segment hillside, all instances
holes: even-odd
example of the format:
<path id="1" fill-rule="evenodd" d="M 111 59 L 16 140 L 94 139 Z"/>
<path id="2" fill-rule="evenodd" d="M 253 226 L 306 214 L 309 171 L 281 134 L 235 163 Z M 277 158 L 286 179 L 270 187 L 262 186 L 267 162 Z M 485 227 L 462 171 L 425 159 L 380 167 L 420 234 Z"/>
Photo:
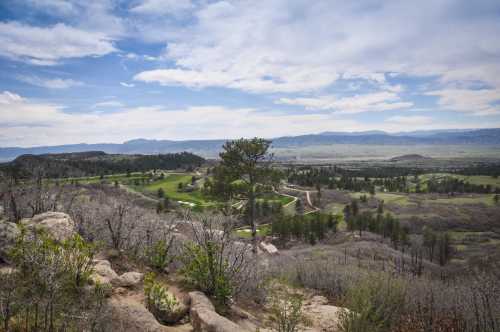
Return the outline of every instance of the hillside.
<path id="1" fill-rule="evenodd" d="M 431 131 L 423 131 L 391 134 L 381 131 L 375 131 L 351 133 L 343 132 L 326 132 L 318 134 L 314 134 L 273 138 L 273 147 L 279 149 L 324 146 L 336 144 L 355 144 L 372 146 L 377 145 L 403 146 L 410 145 L 455 145 L 488 146 L 500 145 L 500 128 L 491 129 Z M 23 154 L 38 154 L 92 151 L 101 151 L 112 154 L 146 154 L 175 153 L 186 151 L 206 157 L 216 157 L 226 139 L 210 140 L 186 140 L 182 141 L 162 140 L 134 139 L 120 144 L 81 144 L 32 147 L 27 148 L 15 147 L 0 148 L 0 160 L 11 160 Z"/>
<path id="2" fill-rule="evenodd" d="M 200 165 L 205 161 L 202 157 L 186 152 L 169 154 L 149 155 L 135 155 L 107 154 L 101 151 L 91 151 L 89 152 L 66 153 L 56 154 L 30 155 L 21 155 L 11 162 L 0 164 L 0 169 L 8 173 L 14 174 L 22 178 L 40 174 L 47 178 L 66 177 L 77 177 L 143 171 L 154 169 L 164 169 L 164 170 L 195 167 Z"/>
<path id="3" fill-rule="evenodd" d="M 406 154 L 408 155 L 403 155 L 395 157 L 390 159 L 390 161 L 394 162 L 398 162 L 403 161 L 407 162 L 416 161 L 414 162 L 429 160 L 433 158 L 426 157 L 418 154 Z"/>

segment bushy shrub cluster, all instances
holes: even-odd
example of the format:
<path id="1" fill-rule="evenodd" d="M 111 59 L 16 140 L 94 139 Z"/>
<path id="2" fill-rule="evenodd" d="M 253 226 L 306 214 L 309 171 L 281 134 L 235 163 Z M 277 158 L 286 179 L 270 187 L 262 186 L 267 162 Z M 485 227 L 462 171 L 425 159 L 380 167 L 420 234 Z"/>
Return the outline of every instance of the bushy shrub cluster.
<path id="1" fill-rule="evenodd" d="M 92 273 L 92 260 L 94 248 L 77 235 L 61 243 L 55 241 L 42 232 L 31 233 L 23 232 L 11 254 L 13 268 L 10 272 L 0 274 L 0 306 L 1 310 L 0 318 L 6 331 L 14 330 L 39 331 L 51 331 L 84 329 L 94 331 L 102 329 L 103 319 L 103 308 L 104 291 L 99 284 L 92 288 L 88 288 L 90 274 Z"/>

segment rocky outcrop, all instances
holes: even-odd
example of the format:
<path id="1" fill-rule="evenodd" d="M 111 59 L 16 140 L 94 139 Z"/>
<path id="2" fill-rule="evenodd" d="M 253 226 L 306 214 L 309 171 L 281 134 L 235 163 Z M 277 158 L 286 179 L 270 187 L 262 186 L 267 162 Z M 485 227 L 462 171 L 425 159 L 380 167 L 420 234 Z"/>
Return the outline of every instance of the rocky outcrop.
<path id="1" fill-rule="evenodd" d="M 16 243 L 16 240 L 20 234 L 20 231 L 15 223 L 8 222 L 4 220 L 0 220 L 0 261 L 8 262 L 10 261 L 8 255 L 10 251 Z"/>
<path id="2" fill-rule="evenodd" d="M 148 308 L 153 314 L 161 323 L 168 324 L 175 324 L 182 320 L 188 314 L 190 307 L 185 304 L 181 301 L 178 301 L 176 305 L 170 310 L 165 310 L 160 307 L 156 306 L 149 306 Z"/>
<path id="3" fill-rule="evenodd" d="M 141 283 L 143 279 L 144 275 L 144 274 L 137 272 L 126 272 L 119 276 L 111 280 L 111 281 L 114 286 L 121 287 L 135 287 Z"/>
<path id="4" fill-rule="evenodd" d="M 272 255 L 278 254 L 278 250 L 273 244 L 262 241 L 259 244 L 260 249 L 266 253 Z"/>
<path id="5" fill-rule="evenodd" d="M 144 277 L 144 274 L 139 272 L 126 272 L 119 276 L 113 269 L 110 262 L 108 260 L 94 259 L 93 262 L 93 273 L 91 276 L 91 280 L 98 282 L 102 284 L 108 284 L 115 287 L 125 287 L 125 288 L 138 286 L 142 281 Z"/>
<path id="6" fill-rule="evenodd" d="M 345 308 L 328 305 L 328 300 L 322 296 L 314 296 L 309 302 L 304 305 L 303 310 L 304 314 L 308 317 L 312 324 L 306 331 L 313 332 L 324 332 L 322 331 L 334 332 L 339 331 L 338 326 L 340 314 Z"/>
<path id="7" fill-rule="evenodd" d="M 190 315 L 191 323 L 195 332 L 224 332 L 245 331 L 242 327 L 217 313 L 213 305 L 207 297 L 202 292 L 197 291 L 193 292 L 190 292 L 189 295 L 191 302 Z"/>
<path id="8" fill-rule="evenodd" d="M 112 269 L 109 261 L 105 260 L 94 260 L 93 263 L 94 263 L 93 272 L 90 278 L 94 283 L 98 283 L 108 288 L 112 288 L 114 280 L 118 278 L 118 274 Z"/>
<path id="9" fill-rule="evenodd" d="M 29 230 L 44 230 L 52 238 L 57 241 L 63 241 L 68 239 L 76 234 L 75 224 L 69 215 L 61 212 L 46 212 L 41 214 L 36 215 L 32 218 L 28 218 L 22 219 L 20 223 L 25 226 Z"/>
<path id="10" fill-rule="evenodd" d="M 153 315 L 143 304 L 128 297 L 114 296 L 108 300 L 108 306 L 110 313 L 110 331 L 144 332 L 142 331 L 155 332 L 176 332 L 183 331 L 179 328 L 175 327 L 168 327 L 160 324 Z"/>

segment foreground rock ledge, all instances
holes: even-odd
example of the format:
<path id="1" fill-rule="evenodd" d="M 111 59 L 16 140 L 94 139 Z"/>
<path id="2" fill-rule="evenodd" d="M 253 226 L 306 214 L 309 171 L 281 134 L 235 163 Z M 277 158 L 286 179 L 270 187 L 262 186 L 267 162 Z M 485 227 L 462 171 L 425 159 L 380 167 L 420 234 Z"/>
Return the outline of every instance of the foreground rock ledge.
<path id="1" fill-rule="evenodd" d="M 217 313 L 213 305 L 203 292 L 195 291 L 189 293 L 191 303 L 190 314 L 191 323 L 195 332 L 232 332 L 239 331 L 246 332 L 243 328 L 235 323 Z"/>
<path id="2" fill-rule="evenodd" d="M 50 237 L 57 241 L 61 242 L 70 238 L 76 234 L 75 224 L 71 217 L 65 213 L 59 212 L 47 212 L 40 214 L 36 215 L 32 218 L 28 218 L 22 219 L 20 223 L 30 230 L 43 230 L 47 232 Z"/>

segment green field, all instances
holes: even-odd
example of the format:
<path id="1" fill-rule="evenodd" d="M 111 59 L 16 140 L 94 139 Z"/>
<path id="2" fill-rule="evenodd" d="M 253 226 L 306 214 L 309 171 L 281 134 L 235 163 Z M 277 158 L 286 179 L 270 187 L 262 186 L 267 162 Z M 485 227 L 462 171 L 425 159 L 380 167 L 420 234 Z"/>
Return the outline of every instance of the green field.
<path id="1" fill-rule="evenodd" d="M 163 179 L 147 185 L 141 188 L 144 191 L 155 195 L 161 187 L 164 191 L 166 196 L 174 200 L 192 203 L 205 207 L 212 206 L 216 204 L 215 200 L 209 198 L 202 194 L 200 190 L 195 190 L 191 192 L 178 192 L 178 184 L 181 183 L 186 184 L 191 183 L 191 179 L 194 174 L 169 174 Z"/>
<path id="2" fill-rule="evenodd" d="M 477 175 L 469 176 L 447 173 L 431 173 L 429 174 L 425 174 L 420 176 L 420 178 L 424 184 L 430 179 L 434 178 L 438 179 L 446 177 L 451 177 L 456 178 L 475 185 L 490 185 L 493 187 L 500 188 L 500 178 L 495 178 L 491 176 Z"/>
<path id="3" fill-rule="evenodd" d="M 431 199 L 425 201 L 429 203 L 442 204 L 454 204 L 463 205 L 482 204 L 492 206 L 495 204 L 493 199 L 494 195 L 492 194 L 484 194 L 486 195 L 481 195 L 465 196 L 467 197 L 461 196 L 455 197 L 443 198 Z"/>
<path id="4" fill-rule="evenodd" d="M 202 207 L 209 207 L 214 206 L 220 203 L 215 199 L 211 197 L 208 197 L 202 193 L 198 188 L 190 192 L 178 192 L 178 184 L 181 183 L 186 184 L 191 183 L 191 179 L 194 174 L 188 173 L 170 173 L 163 179 L 144 186 L 136 186 L 137 190 L 145 192 L 151 195 L 156 195 L 159 189 L 162 188 L 166 196 L 173 200 L 192 203 Z M 293 198 L 273 193 L 265 193 L 258 200 L 267 200 L 271 202 L 279 202 L 284 205 L 294 200 Z M 198 187 L 202 183 L 198 182 Z"/>
<path id="5" fill-rule="evenodd" d="M 150 177 L 144 173 L 138 172 L 133 172 L 128 177 L 126 173 L 120 174 L 105 175 L 102 179 L 100 176 L 81 177 L 63 178 L 59 179 L 47 180 L 51 182 L 68 183 L 75 181 L 81 184 L 85 184 L 98 183 L 102 181 L 115 182 L 113 181 L 124 182 L 128 182 L 136 180 L 148 179 Z"/>
<path id="6" fill-rule="evenodd" d="M 335 203 L 330 203 L 325 207 L 324 212 L 334 214 L 342 214 L 345 206 L 345 204 Z"/>
<path id="7" fill-rule="evenodd" d="M 293 201 L 295 199 L 294 198 L 287 196 L 281 195 L 274 193 L 264 193 L 266 194 L 262 194 L 258 200 L 259 201 L 267 200 L 268 201 L 274 203 L 274 202 L 278 202 L 282 204 L 283 205 L 285 205 Z"/>
<path id="8" fill-rule="evenodd" d="M 401 194 L 385 193 L 377 192 L 375 196 L 373 196 L 379 200 L 383 200 L 385 204 L 391 204 L 406 205 L 413 204 L 409 201 L 409 197 L 407 195 Z M 352 193 L 349 193 L 352 198 L 360 199 L 360 196 L 365 195 L 369 198 L 370 196 L 368 193 L 356 192 Z"/>
<path id="9" fill-rule="evenodd" d="M 260 236 L 265 236 L 270 235 L 271 231 L 271 225 L 269 224 L 265 224 L 257 226 L 257 235 Z M 235 235 L 241 238 L 251 238 L 251 231 L 250 227 L 246 227 L 235 230 Z"/>

